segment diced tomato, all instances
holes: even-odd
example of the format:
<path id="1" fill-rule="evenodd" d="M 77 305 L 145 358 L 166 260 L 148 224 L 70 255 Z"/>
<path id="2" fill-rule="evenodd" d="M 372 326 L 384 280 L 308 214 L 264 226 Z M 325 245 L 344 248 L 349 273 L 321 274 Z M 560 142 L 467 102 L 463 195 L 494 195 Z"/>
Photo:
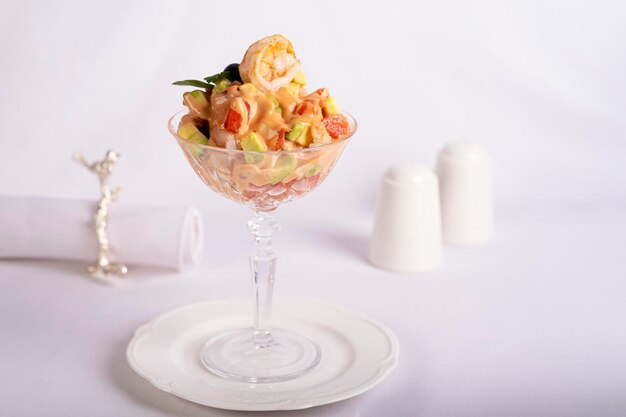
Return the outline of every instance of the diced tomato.
<path id="1" fill-rule="evenodd" d="M 300 115 L 316 115 L 319 111 L 317 103 L 315 101 L 307 99 L 296 107 L 296 113 Z"/>
<path id="2" fill-rule="evenodd" d="M 298 105 L 296 109 L 296 113 L 300 115 L 304 114 L 307 108 L 307 103 L 303 102 Z"/>
<path id="3" fill-rule="evenodd" d="M 315 93 L 320 96 L 320 98 L 326 99 L 329 96 L 328 89 L 324 88 L 320 88 L 316 90 Z"/>
<path id="4" fill-rule="evenodd" d="M 282 150 L 284 142 L 285 142 L 285 131 L 281 130 L 277 134 L 267 141 L 267 143 L 268 149 L 273 150 L 279 151 Z"/>
<path id="5" fill-rule="evenodd" d="M 224 129 L 234 133 L 238 132 L 242 122 L 242 116 L 231 108 L 228 112 L 224 124 Z"/>
<path id="6" fill-rule="evenodd" d="M 278 135 L 275 147 L 275 150 L 282 150 L 285 140 L 285 132 L 286 131 L 282 130 L 278 132 Z"/>
<path id="7" fill-rule="evenodd" d="M 339 114 L 333 114 L 327 116 L 322 120 L 329 134 L 333 139 L 337 139 L 342 136 L 348 133 L 349 129 L 349 124 L 343 115 Z"/>

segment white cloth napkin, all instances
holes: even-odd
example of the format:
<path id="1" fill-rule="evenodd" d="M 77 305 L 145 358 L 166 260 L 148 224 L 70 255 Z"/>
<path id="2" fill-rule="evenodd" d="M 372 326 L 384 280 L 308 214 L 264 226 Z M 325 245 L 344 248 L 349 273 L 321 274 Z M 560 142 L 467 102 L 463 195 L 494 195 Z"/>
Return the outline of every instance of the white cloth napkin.
<path id="1" fill-rule="evenodd" d="M 44 198 L 0 197 L 0 258 L 27 258 L 80 260 L 87 263 L 96 260 L 97 244 L 93 220 L 96 203 L 82 200 L 68 200 Z M 108 228 L 111 261 L 134 265 L 146 265 L 180 270 L 186 266 L 199 263 L 203 245 L 203 230 L 201 214 L 195 207 L 173 207 L 125 206 L 118 203 L 110 206 Z"/>

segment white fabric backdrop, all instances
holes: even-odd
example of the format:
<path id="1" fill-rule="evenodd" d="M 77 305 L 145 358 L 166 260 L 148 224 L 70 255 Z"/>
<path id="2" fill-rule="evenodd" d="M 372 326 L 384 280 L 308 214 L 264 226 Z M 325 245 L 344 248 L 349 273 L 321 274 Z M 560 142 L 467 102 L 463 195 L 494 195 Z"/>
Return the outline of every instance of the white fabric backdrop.
<path id="1" fill-rule="evenodd" d="M 322 193 L 343 193 L 342 205 L 353 210 L 371 202 L 374 183 L 389 164 L 402 160 L 432 164 L 437 150 L 449 139 L 468 138 L 482 142 L 494 153 L 498 204 L 530 200 L 571 201 L 623 199 L 626 195 L 626 170 L 623 166 L 626 96 L 626 27 L 623 23 L 626 7 L 622 1 L 443 1 L 433 2 L 366 2 L 358 6 L 346 2 L 318 1 L 300 5 L 294 2 L 122 1 L 92 2 L 3 2 L 0 8 L 0 145 L 0 192 L 82 197 L 93 195 L 93 179 L 82 173 L 68 159 L 76 148 L 95 158 L 112 146 L 124 154 L 117 174 L 127 188 L 125 199 L 192 202 L 211 208 L 220 197 L 208 195 L 191 170 L 181 168 L 181 156 L 166 133 L 164 121 L 180 107 L 182 88 L 169 85 L 175 80 L 212 74 L 231 62 L 238 62 L 250 42 L 271 33 L 282 33 L 292 39 L 311 86 L 328 86 L 343 107 L 359 119 L 361 130 Z"/>
<path id="2" fill-rule="evenodd" d="M 280 270 L 293 275 L 282 284 L 286 293 L 309 294 L 365 310 L 389 324 L 400 335 L 404 355 L 419 354 L 414 363 L 406 355 L 397 377 L 366 398 L 304 415 L 380 416 L 385 410 L 398 415 L 624 415 L 626 405 L 619 395 L 626 388 L 623 281 L 626 271 L 622 258 L 626 217 L 626 172 L 623 161 L 626 133 L 626 3 L 619 1 L 453 1 L 299 2 L 101 1 L 2 1 L 0 9 L 0 194 L 96 198 L 96 180 L 70 159 L 76 149 L 92 160 L 112 147 L 123 153 L 111 182 L 124 188 L 120 203 L 198 204 L 206 215 L 208 257 L 202 269 L 184 277 L 167 276 L 162 280 L 139 279 L 121 295 L 82 280 L 76 266 L 67 275 L 59 265 L 0 263 L 0 329 L 6 342 L 0 343 L 0 374 L 12 378 L 0 394 L 0 410 L 6 415 L 69 415 L 101 400 L 101 415 L 204 415 L 207 410 L 171 399 L 130 376 L 122 365 L 124 345 L 136 325 L 163 310 L 210 296 L 221 297 L 245 290 L 245 280 L 231 282 L 245 273 L 248 237 L 243 226 L 247 211 L 208 191 L 191 170 L 165 128 L 167 118 L 181 107 L 182 88 L 169 85 L 174 80 L 209 75 L 240 59 L 250 42 L 274 32 L 291 38 L 311 86 L 327 86 L 343 108 L 359 119 L 360 130 L 326 183 L 309 196 L 278 211 L 285 229 Z M 487 145 L 495 163 L 497 239 L 488 249 L 448 250 L 442 271 L 411 278 L 380 272 L 364 262 L 376 186 L 381 173 L 392 163 L 407 161 L 433 165 L 436 153 L 447 140 L 469 138 Z M 46 348 L 28 328 L 57 339 Z M 301 270 L 296 259 L 324 259 Z M 59 401 L 65 392 L 81 393 L 69 397 L 76 405 Z M 62 300 L 45 297 L 57 288 Z M 31 390 L 46 394 L 38 401 Z M 50 325 L 41 317 L 55 317 Z"/>

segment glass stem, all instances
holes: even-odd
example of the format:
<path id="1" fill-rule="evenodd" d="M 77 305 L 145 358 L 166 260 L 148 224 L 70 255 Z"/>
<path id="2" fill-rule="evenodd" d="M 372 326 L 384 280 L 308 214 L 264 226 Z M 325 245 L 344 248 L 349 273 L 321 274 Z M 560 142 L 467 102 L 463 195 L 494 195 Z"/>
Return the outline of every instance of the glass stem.
<path id="1" fill-rule="evenodd" d="M 255 246 L 250 255 L 250 263 L 254 295 L 254 328 L 253 341 L 256 348 L 266 348 L 276 344 L 271 333 L 271 310 L 277 258 L 272 247 L 272 240 L 280 230 L 280 226 L 271 213 L 265 212 L 255 212 L 255 217 L 248 222 L 248 228 L 255 240 Z"/>

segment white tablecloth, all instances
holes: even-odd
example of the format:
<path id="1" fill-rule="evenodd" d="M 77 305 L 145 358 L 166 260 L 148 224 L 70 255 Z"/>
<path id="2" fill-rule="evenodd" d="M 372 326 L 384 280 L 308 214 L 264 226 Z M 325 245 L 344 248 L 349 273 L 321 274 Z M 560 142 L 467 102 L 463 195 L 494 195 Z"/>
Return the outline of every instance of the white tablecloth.
<path id="1" fill-rule="evenodd" d="M 318 225 L 298 223 L 297 206 L 304 207 L 304 200 L 282 211 L 284 232 L 276 242 L 279 259 L 277 295 L 304 296 L 328 300 L 361 310 L 386 324 L 398 335 L 401 346 L 400 365 L 381 386 L 352 400 L 300 412 L 290 412 L 279 415 L 332 417 L 427 416 L 458 415 L 485 416 L 623 416 L 626 412 L 626 331 L 624 327 L 626 282 L 626 217 L 621 206 L 603 209 L 602 222 L 588 220 L 600 212 L 597 207 L 582 208 L 565 219 L 558 210 L 551 213 L 523 210 L 532 220 L 513 213 L 499 221 L 496 240 L 484 247 L 446 247 L 444 266 L 435 272 L 411 275 L 395 274 L 376 269 L 365 261 L 368 220 L 355 218 Z M 125 348 L 135 328 L 159 313 L 187 303 L 246 294 L 249 283 L 246 258 L 250 242 L 243 225 L 245 211 L 207 229 L 208 246 L 221 244 L 221 250 L 210 250 L 204 267 L 180 275 L 145 269 L 132 271 L 124 286 L 107 286 L 85 277 L 79 264 L 43 262 L 0 262 L 0 373 L 4 382 L 0 397 L 0 414 L 8 416 L 65 416 L 82 414 L 86 409 L 99 416 L 242 416 L 247 414 L 209 409 L 161 392 L 133 372 L 125 361 Z"/>

